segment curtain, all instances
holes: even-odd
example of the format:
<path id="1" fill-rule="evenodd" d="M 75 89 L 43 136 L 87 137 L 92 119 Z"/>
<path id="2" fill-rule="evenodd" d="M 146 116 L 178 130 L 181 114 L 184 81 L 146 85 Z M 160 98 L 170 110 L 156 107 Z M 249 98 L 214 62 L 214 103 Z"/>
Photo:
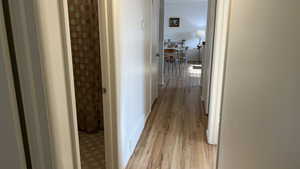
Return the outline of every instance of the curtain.
<path id="1" fill-rule="evenodd" d="M 95 132 L 103 128 L 103 114 L 102 101 L 101 71 L 100 48 L 99 34 L 98 11 L 98 7 L 97 0 L 68 0 L 69 10 L 69 15 L 71 38 L 72 51 L 74 75 L 75 85 L 75 89 L 77 112 L 78 126 L 79 130 L 87 132 Z"/>

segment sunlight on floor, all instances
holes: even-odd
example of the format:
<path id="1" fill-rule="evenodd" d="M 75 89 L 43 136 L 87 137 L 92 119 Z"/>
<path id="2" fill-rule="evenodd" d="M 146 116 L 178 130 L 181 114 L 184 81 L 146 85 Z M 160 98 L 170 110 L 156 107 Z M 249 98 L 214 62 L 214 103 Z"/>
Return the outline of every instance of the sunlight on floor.
<path id="1" fill-rule="evenodd" d="M 201 77 L 202 70 L 202 66 L 197 64 L 191 64 L 190 66 L 189 64 L 188 70 L 189 76 L 192 77 Z"/>

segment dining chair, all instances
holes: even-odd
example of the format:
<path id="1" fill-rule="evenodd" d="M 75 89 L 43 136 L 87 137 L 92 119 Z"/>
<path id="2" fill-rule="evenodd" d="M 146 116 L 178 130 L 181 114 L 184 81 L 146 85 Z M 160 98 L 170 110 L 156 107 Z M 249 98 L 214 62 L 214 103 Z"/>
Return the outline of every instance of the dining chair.
<path id="1" fill-rule="evenodd" d="M 179 50 L 178 51 L 178 59 L 179 67 L 179 71 L 180 73 L 182 69 L 182 65 L 184 68 L 188 62 L 188 54 L 187 56 L 188 47 L 185 47 Z"/>
<path id="2" fill-rule="evenodd" d="M 187 56 L 188 47 L 183 48 L 185 49 L 180 50 L 179 55 L 179 62 L 182 63 L 187 63 L 188 61 L 188 54 Z"/>

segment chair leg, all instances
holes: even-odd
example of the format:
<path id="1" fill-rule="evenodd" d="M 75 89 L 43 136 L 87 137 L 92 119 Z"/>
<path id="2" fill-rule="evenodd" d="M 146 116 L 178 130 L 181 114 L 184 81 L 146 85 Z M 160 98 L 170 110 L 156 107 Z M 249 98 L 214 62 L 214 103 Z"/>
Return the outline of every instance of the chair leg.
<path id="1" fill-rule="evenodd" d="M 176 66 L 176 71 L 178 75 L 179 72 L 179 63 L 177 61 Z"/>
<path id="2" fill-rule="evenodd" d="M 166 69 L 168 62 L 164 61 L 164 75 L 166 73 Z"/>
<path id="3" fill-rule="evenodd" d="M 178 64 L 178 72 L 180 76 L 181 70 L 181 61 L 179 59 Z"/>

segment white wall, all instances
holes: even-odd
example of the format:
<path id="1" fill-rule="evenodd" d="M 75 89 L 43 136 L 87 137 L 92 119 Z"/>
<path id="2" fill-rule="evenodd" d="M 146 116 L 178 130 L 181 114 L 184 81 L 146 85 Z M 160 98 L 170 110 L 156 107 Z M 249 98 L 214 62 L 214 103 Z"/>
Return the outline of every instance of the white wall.
<path id="1" fill-rule="evenodd" d="M 0 131 L 1 135 L 0 146 L 1 151 L 0 154 L 0 168 L 19 169 L 26 169 L 25 154 L 24 154 L 22 138 L 21 131 L 19 123 L 18 111 L 12 80 L 11 71 L 9 72 L 6 70 L 11 66 L 9 62 L 7 62 L 7 58 L 3 58 L 9 55 L 3 56 L 2 53 L 2 44 L 0 44 L 1 53 L 0 58 L 0 64 L 2 65 L 0 68 L 0 79 L 1 83 L 0 88 L 1 95 L 0 96 L 0 104 L 1 108 L 0 119 Z"/>
<path id="2" fill-rule="evenodd" d="M 1 110 L 0 117 L 0 131 L 1 135 L 0 144 L 0 168 L 19 169 L 26 169 L 25 154 L 24 154 L 22 138 L 21 129 L 19 123 L 18 110 L 17 105 L 14 88 L 11 66 L 6 35 L 5 25 L 4 20 L 3 13 L 2 2 L 0 2 L 0 35 L 1 33 L 0 42 L 0 94 L 0 106 Z"/>
<path id="3" fill-rule="evenodd" d="M 133 152 L 143 129 L 147 115 L 150 111 L 149 99 L 150 99 L 149 77 L 150 65 L 150 28 L 149 22 L 150 18 L 150 1 L 146 0 L 117 0 L 115 4 L 116 10 L 115 25 L 119 25 L 116 28 L 115 44 L 117 49 L 117 59 L 119 67 L 118 73 L 119 81 L 118 86 L 120 93 L 119 131 L 121 136 L 120 140 L 121 144 L 121 166 L 124 168 Z"/>
<path id="4" fill-rule="evenodd" d="M 229 28 L 229 33 L 227 57 L 227 64 L 225 80 L 224 96 L 219 159 L 219 169 L 300 169 L 300 134 L 299 136 L 300 126 L 299 120 L 300 118 L 300 75 L 300 52 L 299 48 L 300 42 L 300 9 L 300 0 L 250 0 L 237 0 L 232 2 L 231 17 Z"/>
<path id="5" fill-rule="evenodd" d="M 33 13 L 34 9 L 32 1 L 25 1 L 11 0 L 10 3 L 11 21 L 14 41 L 15 51 L 18 59 L 17 59 L 19 78 L 22 94 L 28 138 L 32 163 L 33 168 L 52 168 L 53 164 L 51 156 L 52 147 L 50 143 L 50 133 L 48 123 L 48 114 L 43 112 L 47 112 L 47 106 L 45 98 L 45 91 L 41 83 L 43 80 L 41 61 L 39 53 L 39 43 L 37 40 L 38 35 L 36 29 L 36 25 L 33 18 L 37 15 Z"/>
<path id="6" fill-rule="evenodd" d="M 208 1 L 190 2 L 180 1 L 182 2 L 166 2 L 165 7 L 165 21 L 164 25 L 165 33 L 165 40 L 169 39 L 178 41 L 185 40 L 186 40 L 186 45 L 190 47 L 191 48 L 196 48 L 198 43 L 199 43 L 199 39 L 200 38 L 196 37 L 196 33 L 199 29 L 205 31 L 206 29 L 207 19 L 207 15 Z M 180 27 L 176 28 L 172 27 L 169 27 L 169 18 L 171 17 L 179 17 L 180 19 Z"/>

